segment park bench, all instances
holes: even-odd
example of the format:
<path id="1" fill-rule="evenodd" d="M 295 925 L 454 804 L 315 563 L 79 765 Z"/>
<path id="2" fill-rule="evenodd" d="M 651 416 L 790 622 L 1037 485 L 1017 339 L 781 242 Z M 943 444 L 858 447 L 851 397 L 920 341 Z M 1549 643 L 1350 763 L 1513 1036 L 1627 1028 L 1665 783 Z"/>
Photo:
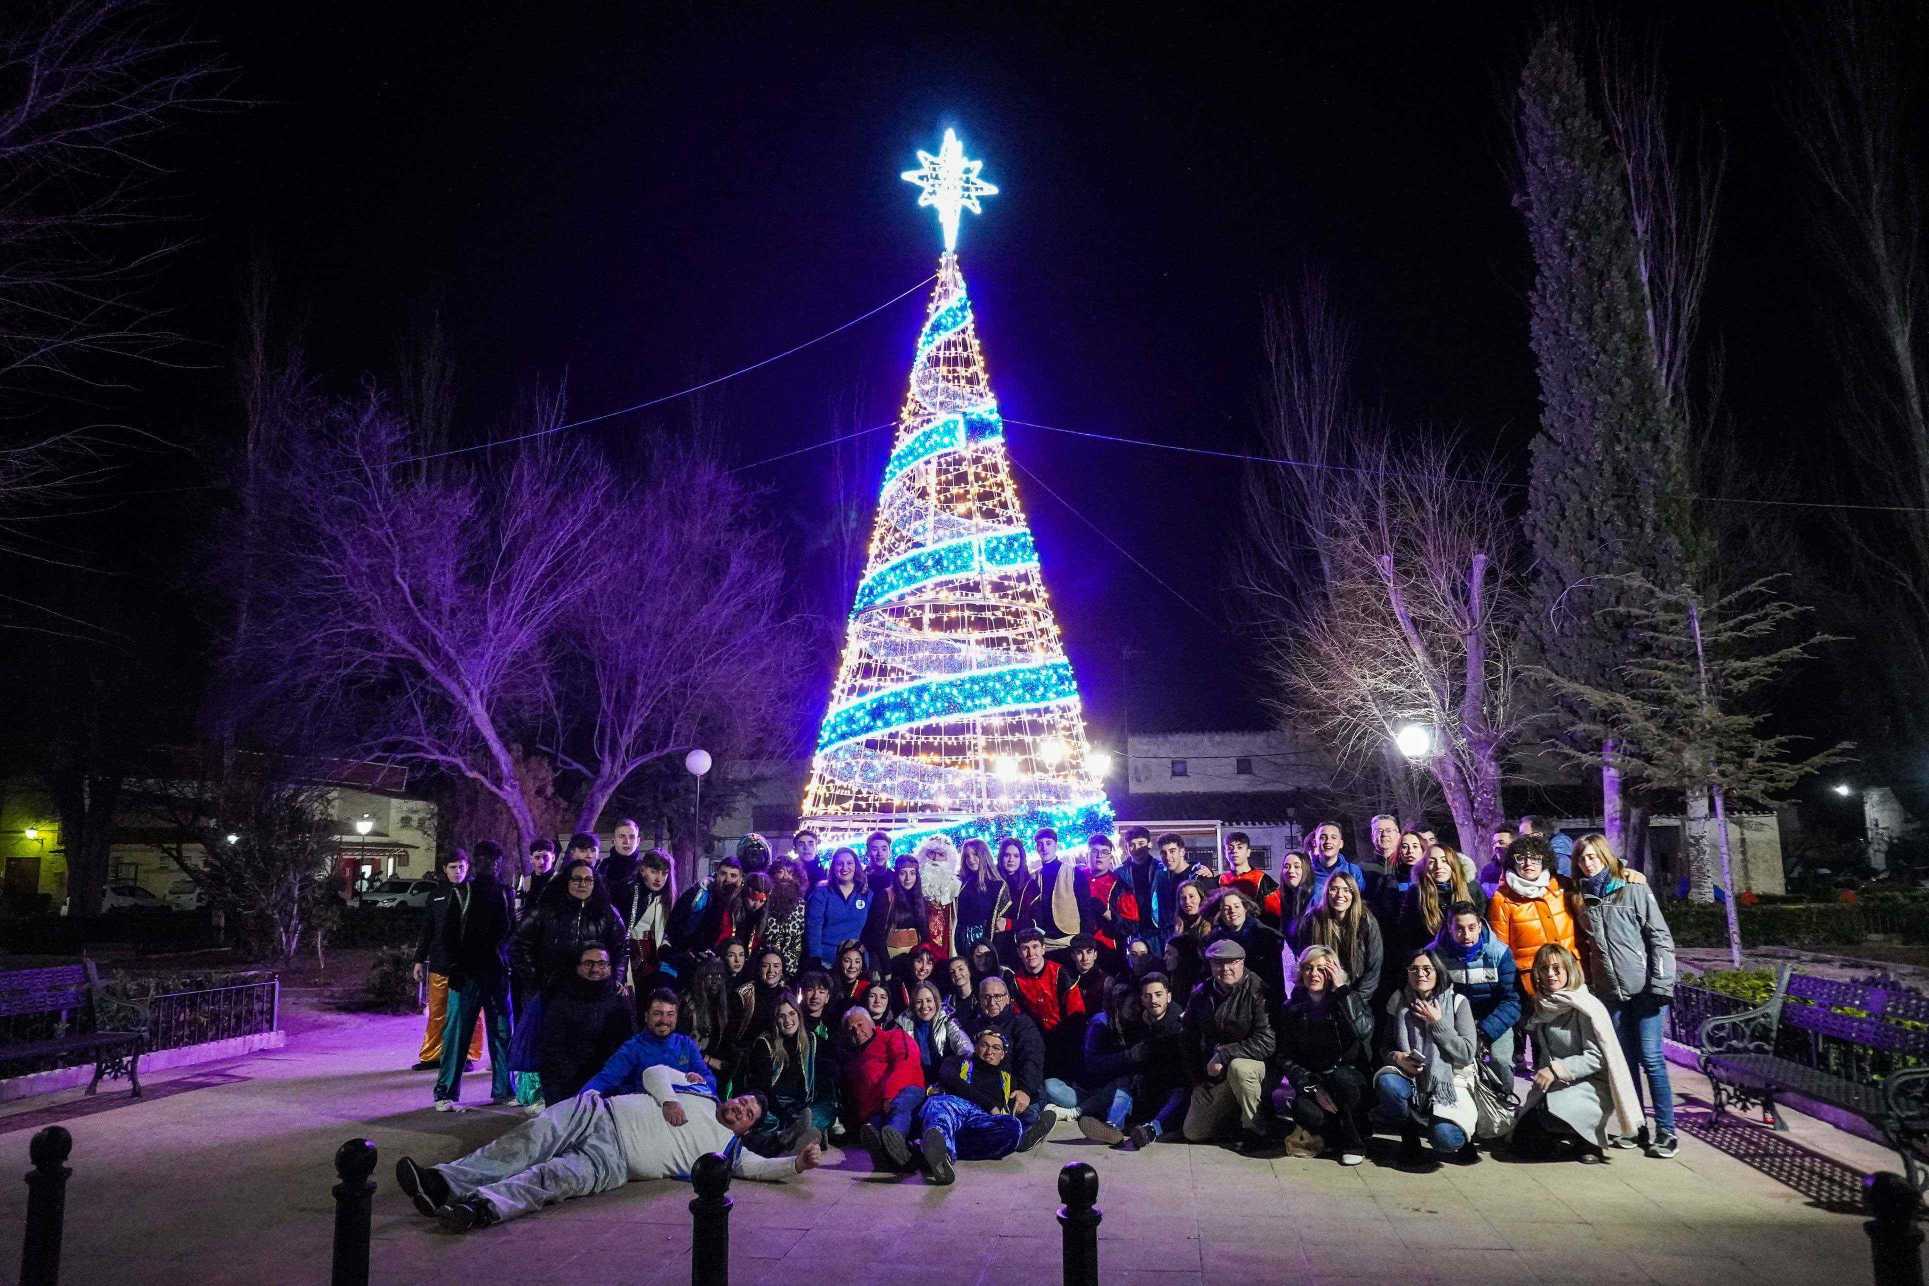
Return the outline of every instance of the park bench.
<path id="1" fill-rule="evenodd" d="M 98 1021 L 98 978 L 92 961 L 77 964 L 0 972 L 0 1073 L 39 1070 L 43 1067 L 94 1064 L 94 1076 L 85 1093 L 95 1094 L 103 1075 L 130 1079 L 133 1097 L 141 1097 L 137 1063 L 147 1040 L 145 1030 L 101 1030 Z"/>
<path id="2" fill-rule="evenodd" d="M 1860 1117 L 1876 1128 L 1903 1159 L 1909 1182 L 1921 1191 L 1929 1181 L 1929 997 L 1889 983 L 1843 981 L 1798 974 L 1784 965 L 1770 1001 L 1760 1007 L 1704 1020 L 1697 1036 L 1699 1066 L 1713 1086 L 1714 1110 L 1718 1123 L 1730 1105 L 1762 1108 L 1777 1131 L 1786 1129 L 1775 1103 L 1776 1095 L 1796 1095 Z"/>

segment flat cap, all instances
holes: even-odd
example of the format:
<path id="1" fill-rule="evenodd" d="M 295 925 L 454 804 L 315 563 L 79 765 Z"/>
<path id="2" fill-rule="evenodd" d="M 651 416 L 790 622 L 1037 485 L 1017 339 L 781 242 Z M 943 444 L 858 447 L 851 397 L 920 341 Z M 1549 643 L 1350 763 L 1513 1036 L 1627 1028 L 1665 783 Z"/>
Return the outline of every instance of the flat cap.
<path id="1" fill-rule="evenodd" d="M 1205 948 L 1204 956 L 1208 961 L 1244 960 L 1247 954 L 1244 948 L 1238 942 L 1227 939 L 1221 939 L 1211 943 Z"/>

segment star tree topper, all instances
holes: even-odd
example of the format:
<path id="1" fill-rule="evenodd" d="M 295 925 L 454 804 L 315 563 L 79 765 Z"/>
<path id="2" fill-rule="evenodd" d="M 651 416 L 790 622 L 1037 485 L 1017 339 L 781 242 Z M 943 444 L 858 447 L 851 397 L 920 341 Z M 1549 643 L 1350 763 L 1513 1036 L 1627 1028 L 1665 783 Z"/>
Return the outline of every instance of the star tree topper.
<path id="1" fill-rule="evenodd" d="M 997 195 L 998 188 L 978 178 L 984 162 L 965 158 L 962 144 L 953 129 L 946 129 L 939 154 L 935 155 L 919 150 L 920 168 L 903 172 L 901 177 L 920 186 L 919 207 L 936 206 L 944 235 L 945 251 L 954 251 L 961 210 L 967 209 L 976 214 L 982 213 L 979 197 Z"/>

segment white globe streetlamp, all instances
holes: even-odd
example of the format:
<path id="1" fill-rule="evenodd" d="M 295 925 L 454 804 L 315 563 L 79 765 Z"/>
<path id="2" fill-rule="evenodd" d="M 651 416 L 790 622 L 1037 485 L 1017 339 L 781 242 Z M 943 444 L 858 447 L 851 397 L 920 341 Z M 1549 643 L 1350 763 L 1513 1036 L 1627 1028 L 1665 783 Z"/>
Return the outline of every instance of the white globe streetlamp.
<path id="1" fill-rule="evenodd" d="M 1432 754 L 1434 743 L 1434 734 L 1431 728 L 1421 723 L 1410 722 L 1401 726 L 1396 732 L 1394 738 L 1396 747 L 1403 756 L 1413 761 L 1423 760 Z"/>
<path id="2" fill-rule="evenodd" d="M 703 778 L 713 766 L 713 758 L 709 752 L 701 748 L 694 748 L 686 754 L 683 762 L 686 769 L 695 779 L 694 786 L 695 803 L 694 812 L 694 839 L 697 845 L 697 852 L 700 859 L 705 846 L 703 842 L 703 825 L 701 821 L 701 784 Z"/>

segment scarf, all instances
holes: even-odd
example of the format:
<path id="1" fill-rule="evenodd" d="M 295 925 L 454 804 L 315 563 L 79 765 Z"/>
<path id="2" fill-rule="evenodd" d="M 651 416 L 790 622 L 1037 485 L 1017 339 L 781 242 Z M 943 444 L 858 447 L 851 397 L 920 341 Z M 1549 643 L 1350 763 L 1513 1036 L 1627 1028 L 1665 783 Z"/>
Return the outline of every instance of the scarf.
<path id="1" fill-rule="evenodd" d="M 1616 1132 L 1625 1137 L 1633 1137 L 1642 1125 L 1642 1114 L 1636 1089 L 1605 1006 L 1580 982 L 1567 990 L 1540 996 L 1535 999 L 1535 1018 L 1542 1022 L 1556 1020 L 1577 1012 L 1586 1022 L 1590 1039 L 1602 1049 L 1612 1101 L 1608 1117 Z M 1522 1110 L 1531 1109 L 1543 1095 L 1538 1089 L 1530 1089 Z"/>
<path id="2" fill-rule="evenodd" d="M 1535 881 L 1529 881 L 1513 870 L 1509 870 L 1504 877 L 1504 883 L 1515 895 L 1526 901 L 1538 901 L 1544 899 L 1552 877 L 1551 871 L 1543 869 Z"/>
<path id="3" fill-rule="evenodd" d="M 1593 876 L 1583 876 L 1580 881 L 1582 888 L 1587 895 L 1597 899 L 1602 899 L 1608 897 L 1622 886 L 1623 882 L 1615 880 L 1610 869 L 1604 868 Z"/>
<path id="4" fill-rule="evenodd" d="M 936 1043 L 935 1022 L 920 1020 L 913 1018 L 913 1033 L 920 1052 L 922 1061 L 927 1068 L 936 1069 L 939 1059 Z"/>
<path id="5" fill-rule="evenodd" d="M 1404 986 L 1396 995 L 1393 1002 L 1409 1050 L 1423 1061 L 1425 1069 L 1418 1085 L 1431 1103 L 1452 1105 L 1458 1102 L 1453 1070 L 1440 1052 L 1429 1027 L 1407 1009 L 1413 998 Z M 1452 1023 L 1457 1006 L 1465 1003 L 1446 982 L 1441 982 L 1430 999 L 1441 1008 L 1444 1022 Z"/>

